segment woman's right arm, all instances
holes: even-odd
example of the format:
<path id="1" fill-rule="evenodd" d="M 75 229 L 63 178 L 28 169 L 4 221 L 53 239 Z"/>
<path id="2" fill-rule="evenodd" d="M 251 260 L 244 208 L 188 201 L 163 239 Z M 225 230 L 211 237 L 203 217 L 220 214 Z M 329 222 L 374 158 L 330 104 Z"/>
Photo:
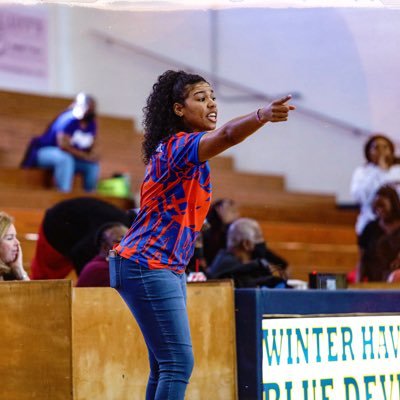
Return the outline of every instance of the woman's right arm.
<path id="1" fill-rule="evenodd" d="M 385 181 L 386 171 L 378 167 L 371 164 L 357 168 L 354 172 L 352 177 L 350 190 L 352 196 L 354 200 L 361 204 L 367 204 L 371 203 L 378 188 L 383 185 Z"/>
<path id="2" fill-rule="evenodd" d="M 198 157 L 201 162 L 205 161 L 221 153 L 227 149 L 241 142 L 254 133 L 268 122 L 280 122 L 287 121 L 289 112 L 296 108 L 292 105 L 286 104 L 291 98 L 290 94 L 278 100 L 274 101 L 268 105 L 254 112 L 234 119 L 228 122 L 218 129 L 208 132 L 202 136 L 199 144 Z"/>

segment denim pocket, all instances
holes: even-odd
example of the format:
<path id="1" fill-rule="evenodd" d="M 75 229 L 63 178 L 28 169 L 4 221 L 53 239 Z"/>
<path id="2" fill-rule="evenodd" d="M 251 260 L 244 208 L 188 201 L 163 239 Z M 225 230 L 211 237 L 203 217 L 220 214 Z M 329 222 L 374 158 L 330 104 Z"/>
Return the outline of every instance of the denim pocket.
<path id="1" fill-rule="evenodd" d="M 121 286 L 121 257 L 116 254 L 114 250 L 110 250 L 109 255 L 109 265 L 110 283 L 110 287 L 117 289 Z"/>

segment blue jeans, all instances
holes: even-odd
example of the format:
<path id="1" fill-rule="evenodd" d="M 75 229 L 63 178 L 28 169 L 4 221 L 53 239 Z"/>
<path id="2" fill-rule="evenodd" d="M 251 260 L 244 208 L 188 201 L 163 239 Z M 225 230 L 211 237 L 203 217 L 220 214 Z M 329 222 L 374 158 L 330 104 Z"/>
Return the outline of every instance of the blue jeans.
<path id="1" fill-rule="evenodd" d="M 186 303 L 186 276 L 166 269 L 158 270 L 151 270 L 122 257 L 116 256 L 115 261 L 120 274 L 118 291 L 129 307 L 137 322 L 143 334 L 148 350 L 150 366 L 150 373 L 146 393 L 146 400 L 183 400 L 188 382 L 192 371 L 194 362 Z"/>
<path id="2" fill-rule="evenodd" d="M 39 148 L 37 155 L 37 163 L 39 167 L 49 168 L 53 168 L 55 182 L 58 190 L 65 192 L 71 192 L 73 181 L 75 173 L 82 173 L 84 181 L 84 190 L 90 192 L 96 189 L 99 173 L 99 163 L 91 162 L 76 158 L 69 153 L 57 147 L 52 147 L 47 147 Z"/>

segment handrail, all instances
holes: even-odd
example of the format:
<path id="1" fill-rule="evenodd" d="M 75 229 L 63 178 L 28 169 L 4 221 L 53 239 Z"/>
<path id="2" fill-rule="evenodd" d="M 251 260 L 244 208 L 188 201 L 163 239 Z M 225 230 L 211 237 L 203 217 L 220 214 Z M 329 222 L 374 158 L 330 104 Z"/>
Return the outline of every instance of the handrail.
<path id="1" fill-rule="evenodd" d="M 169 66 L 173 65 L 177 68 L 209 77 L 212 81 L 238 91 L 245 93 L 245 96 L 237 96 L 241 101 L 250 100 L 252 101 L 257 100 L 269 102 L 275 99 L 264 93 L 237 82 L 230 80 L 209 72 L 163 55 L 122 39 L 114 37 L 101 31 L 95 29 L 89 31 L 89 34 L 97 39 L 102 41 L 108 45 L 122 48 Z M 358 127 L 354 125 L 303 106 L 296 105 L 296 111 L 312 119 L 324 122 L 350 132 L 355 135 L 369 136 L 373 133 L 366 129 Z"/>

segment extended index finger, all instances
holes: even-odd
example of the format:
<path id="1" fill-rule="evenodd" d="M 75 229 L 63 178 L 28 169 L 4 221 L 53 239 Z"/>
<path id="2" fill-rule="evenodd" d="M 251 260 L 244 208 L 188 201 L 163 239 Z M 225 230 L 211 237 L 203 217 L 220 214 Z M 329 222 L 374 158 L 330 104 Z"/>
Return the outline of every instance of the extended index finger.
<path id="1" fill-rule="evenodd" d="M 277 100 L 273 101 L 274 104 L 280 105 L 280 104 L 282 105 L 288 101 L 292 98 L 292 95 L 288 94 L 290 95 L 287 95 Z"/>

